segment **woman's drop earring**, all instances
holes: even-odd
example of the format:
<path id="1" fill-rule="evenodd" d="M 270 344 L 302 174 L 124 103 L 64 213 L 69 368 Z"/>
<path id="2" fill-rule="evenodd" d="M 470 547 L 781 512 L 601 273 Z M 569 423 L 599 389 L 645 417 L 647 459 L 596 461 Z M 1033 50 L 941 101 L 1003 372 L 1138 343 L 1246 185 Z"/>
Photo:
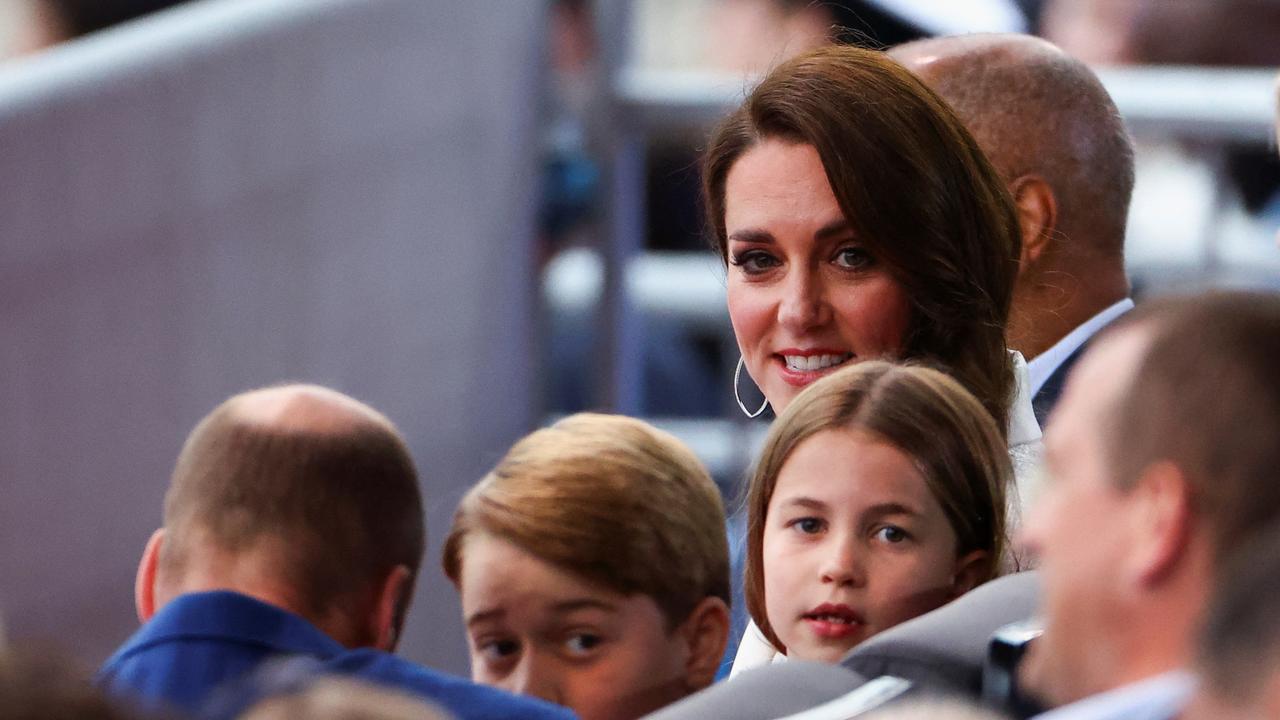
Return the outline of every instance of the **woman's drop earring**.
<path id="1" fill-rule="evenodd" d="M 749 418 L 755 418 L 762 414 L 769 404 L 766 397 L 759 409 L 753 413 L 749 411 L 741 399 L 738 388 L 741 374 L 744 364 L 744 359 L 741 355 L 735 369 L 733 385 L 735 399 L 742 412 Z"/>

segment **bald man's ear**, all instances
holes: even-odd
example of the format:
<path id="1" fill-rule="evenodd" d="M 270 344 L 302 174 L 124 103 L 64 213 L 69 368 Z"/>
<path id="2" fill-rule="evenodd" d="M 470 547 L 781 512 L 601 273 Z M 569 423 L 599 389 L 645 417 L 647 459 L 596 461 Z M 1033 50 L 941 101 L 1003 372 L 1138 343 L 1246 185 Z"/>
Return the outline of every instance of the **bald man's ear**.
<path id="1" fill-rule="evenodd" d="M 1020 260 L 1020 275 L 1035 267 L 1055 233 L 1057 215 L 1056 198 L 1048 182 L 1036 175 L 1025 175 L 1019 177 L 1010 184 L 1009 188 L 1014 200 L 1020 227 L 1022 244 Z"/>
<path id="2" fill-rule="evenodd" d="M 146 624 L 156 612 L 156 579 L 160 555 L 165 537 L 165 530 L 161 528 L 153 532 L 144 550 L 135 579 L 135 604 L 139 622 Z"/>
<path id="3" fill-rule="evenodd" d="M 412 571 L 404 564 L 394 566 L 383 581 L 374 606 L 373 633 L 375 648 L 393 653 L 399 640 L 412 597 L 414 584 Z"/>

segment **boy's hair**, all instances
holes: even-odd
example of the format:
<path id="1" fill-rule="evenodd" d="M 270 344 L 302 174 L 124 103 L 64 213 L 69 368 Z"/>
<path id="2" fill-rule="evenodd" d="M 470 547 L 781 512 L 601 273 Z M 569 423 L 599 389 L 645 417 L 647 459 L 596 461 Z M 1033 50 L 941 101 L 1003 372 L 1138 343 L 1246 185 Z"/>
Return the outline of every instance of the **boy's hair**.
<path id="1" fill-rule="evenodd" d="M 673 436 L 634 418 L 584 413 L 571 416 L 519 440 L 493 470 L 466 494 L 459 507 L 443 549 L 443 569 L 456 586 L 460 581 L 467 536 L 479 532 L 504 540 L 563 570 L 624 595 L 645 595 L 655 600 L 673 630 L 709 595 L 730 603 L 729 565 L 723 506 L 718 489 L 692 452 Z"/>
<path id="2" fill-rule="evenodd" d="M 767 512 L 782 467 L 799 443 L 822 431 L 856 429 L 873 435 L 907 455 L 920 471 L 956 534 L 958 557 L 978 549 L 987 552 L 982 582 L 995 577 L 1006 541 L 1006 488 L 1013 474 L 1007 448 L 993 419 L 980 403 L 955 380 L 936 369 L 867 360 L 819 380 L 801 392 L 771 428 L 747 489 L 748 535 L 745 594 L 748 611 L 766 637 L 776 648 L 786 651 L 766 616 L 762 545 Z"/>

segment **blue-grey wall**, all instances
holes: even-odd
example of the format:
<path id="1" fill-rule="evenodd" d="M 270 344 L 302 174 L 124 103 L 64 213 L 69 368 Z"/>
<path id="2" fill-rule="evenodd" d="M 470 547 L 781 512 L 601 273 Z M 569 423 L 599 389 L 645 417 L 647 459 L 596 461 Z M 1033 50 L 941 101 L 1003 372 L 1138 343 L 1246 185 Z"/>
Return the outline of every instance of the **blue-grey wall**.
<path id="1" fill-rule="evenodd" d="M 543 10 L 540 3 L 495 0 L 206 0 L 0 68 L 0 610 L 12 640 L 52 642 L 95 664 L 133 630 L 132 589 L 135 561 L 157 523 L 172 461 L 190 427 L 224 397 L 244 389 L 285 380 L 309 380 L 347 391 L 386 412 L 404 430 L 418 459 L 427 499 L 430 548 L 402 650 L 413 659 L 465 673 L 465 653 L 456 597 L 439 570 L 439 543 L 457 499 L 534 420 L 533 242 Z"/>

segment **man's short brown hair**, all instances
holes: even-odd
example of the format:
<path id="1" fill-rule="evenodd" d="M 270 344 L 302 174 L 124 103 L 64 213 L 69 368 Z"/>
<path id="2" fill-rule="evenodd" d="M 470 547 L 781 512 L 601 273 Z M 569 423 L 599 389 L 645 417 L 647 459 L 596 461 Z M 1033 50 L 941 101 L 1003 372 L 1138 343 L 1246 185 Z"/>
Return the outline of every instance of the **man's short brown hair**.
<path id="1" fill-rule="evenodd" d="M 1280 665 L 1280 523 L 1276 523 L 1235 551 L 1216 582 L 1206 621 L 1201 633 L 1197 651 L 1197 669 L 1211 692 L 1220 698 L 1246 704 L 1255 698 L 1260 688 Z"/>
<path id="2" fill-rule="evenodd" d="M 573 415 L 523 438 L 461 501 L 443 551 L 443 569 L 456 585 L 460 581 L 467 535 L 483 532 L 511 543 L 550 564 L 620 594 L 649 596 L 662 609 L 670 629 L 676 628 L 708 596 L 730 602 L 729 565 L 724 513 L 719 491 L 694 454 L 676 438 L 641 421 L 627 417 L 584 413 Z"/>
<path id="3" fill-rule="evenodd" d="M 1144 304 L 1107 330 L 1106 334 L 1130 330 L 1147 333 L 1147 350 L 1135 370 L 1130 387 L 1117 400 L 1104 429 L 1116 484 L 1128 488 L 1153 462 L 1170 461 L 1185 473 L 1192 487 L 1196 512 L 1208 522 L 1215 552 L 1222 557 L 1265 526 L 1280 519 L 1280 363 L 1280 294 L 1256 292 L 1220 292 L 1203 295 L 1158 299 Z"/>
<path id="4" fill-rule="evenodd" d="M 161 557 L 162 566 L 179 572 L 191 555 L 206 547 L 233 554 L 269 546 L 277 561 L 280 579 L 299 592 L 299 600 L 316 613 L 379 580 L 397 564 L 417 571 L 424 548 L 424 520 L 416 471 L 407 447 L 392 423 L 376 411 L 334 391 L 312 386 L 291 386 L 240 395 L 224 402 L 195 427 L 179 456 L 165 502 L 164 519 L 167 534 Z M 242 410 L 246 399 L 262 393 L 288 393 L 275 418 L 251 417 Z M 287 418 L 308 412 L 307 403 L 329 403 L 329 413 L 321 422 L 290 422 Z"/>

